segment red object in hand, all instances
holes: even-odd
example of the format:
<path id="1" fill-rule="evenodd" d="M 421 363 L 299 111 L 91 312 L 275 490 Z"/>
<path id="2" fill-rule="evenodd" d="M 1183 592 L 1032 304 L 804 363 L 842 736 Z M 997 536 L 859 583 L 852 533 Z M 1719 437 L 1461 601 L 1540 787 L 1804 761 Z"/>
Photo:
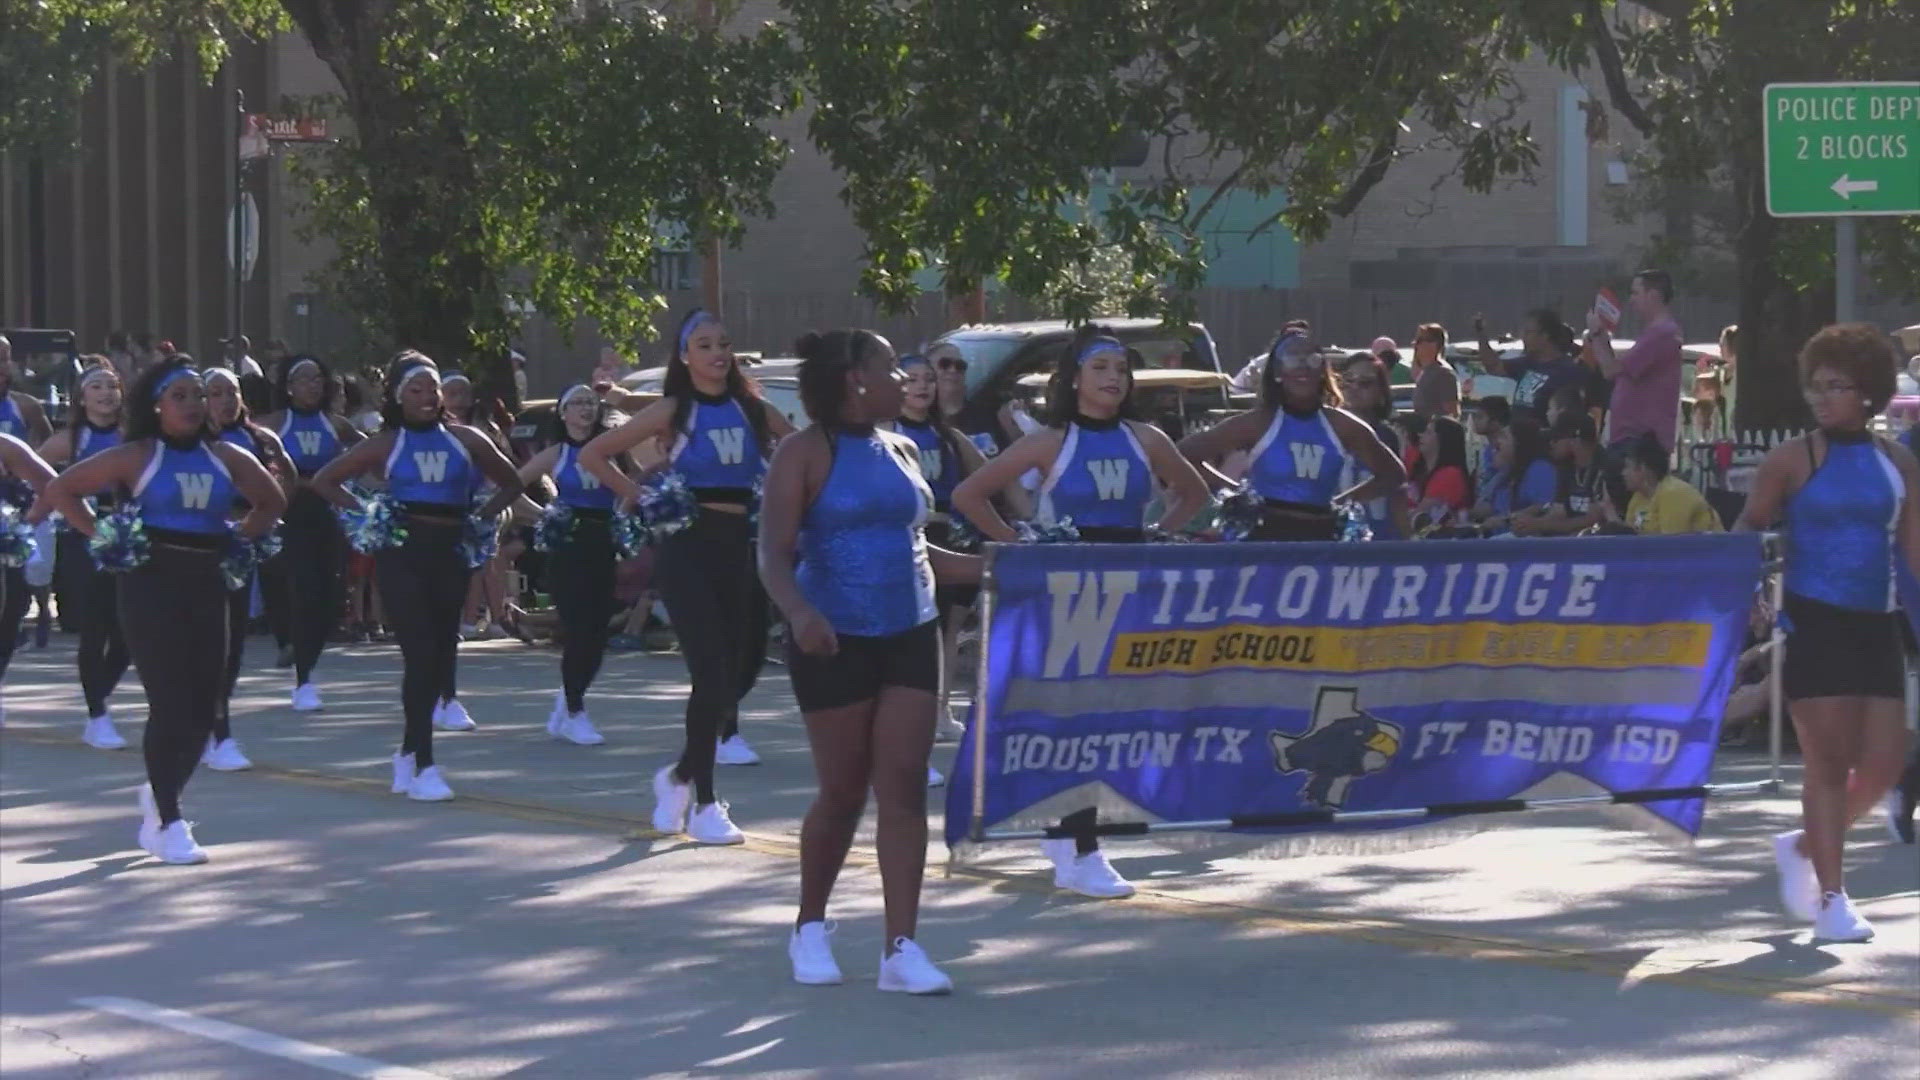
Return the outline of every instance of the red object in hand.
<path id="1" fill-rule="evenodd" d="M 1729 469 L 1733 462 L 1733 443 L 1722 441 L 1715 445 L 1715 467 L 1723 473 Z"/>

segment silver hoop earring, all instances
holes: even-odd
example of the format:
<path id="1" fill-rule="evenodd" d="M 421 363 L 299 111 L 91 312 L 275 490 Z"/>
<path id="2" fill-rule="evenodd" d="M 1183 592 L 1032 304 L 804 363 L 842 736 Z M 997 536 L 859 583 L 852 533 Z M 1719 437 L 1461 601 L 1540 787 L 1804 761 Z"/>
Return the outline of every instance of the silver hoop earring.
<path id="1" fill-rule="evenodd" d="M 856 387 L 856 393 L 860 395 L 865 395 L 867 392 L 866 386 L 862 385 Z"/>

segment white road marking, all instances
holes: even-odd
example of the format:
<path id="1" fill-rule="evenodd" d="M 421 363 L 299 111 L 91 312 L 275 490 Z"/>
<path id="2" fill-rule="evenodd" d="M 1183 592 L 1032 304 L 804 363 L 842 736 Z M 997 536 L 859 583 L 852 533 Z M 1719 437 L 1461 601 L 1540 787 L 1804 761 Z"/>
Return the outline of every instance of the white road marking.
<path id="1" fill-rule="evenodd" d="M 258 1053 L 293 1061 L 318 1069 L 363 1080 L 446 1080 L 436 1074 L 383 1062 L 229 1023 L 205 1018 L 138 1000 L 118 997 L 86 997 L 74 999 L 79 1005 L 236 1046 Z"/>

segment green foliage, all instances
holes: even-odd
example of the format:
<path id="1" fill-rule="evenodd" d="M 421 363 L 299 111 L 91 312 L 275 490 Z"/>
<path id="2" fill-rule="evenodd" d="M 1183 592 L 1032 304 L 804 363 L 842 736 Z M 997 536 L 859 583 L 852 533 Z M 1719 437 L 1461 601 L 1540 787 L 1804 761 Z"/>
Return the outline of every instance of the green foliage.
<path id="1" fill-rule="evenodd" d="M 937 258 L 950 295 L 997 277 L 1022 296 L 1059 298 L 1072 315 L 1085 316 L 1099 294 L 1075 285 L 1105 252 L 1122 251 L 1130 267 L 1120 291 L 1129 310 L 1180 312 L 1186 294 L 1204 281 L 1203 228 L 1217 201 L 1236 189 L 1287 192 L 1286 208 L 1262 227 L 1283 226 L 1307 241 L 1324 235 L 1335 217 L 1349 214 L 1396 159 L 1426 151 L 1452 155 L 1464 185 L 1484 192 L 1499 178 L 1526 175 L 1538 158 L 1528 130 L 1512 121 L 1510 64 L 1526 52 L 1525 28 L 1508 0 L 1286 0 L 1255 5 L 1233 0 L 1130 0 L 1093 4 L 1053 0 L 909 0 L 880 6 L 860 0 L 783 0 L 806 64 L 813 139 L 845 176 L 844 197 L 867 241 L 863 289 L 890 308 L 905 308 L 919 297 L 913 274 Z M 1091 170 L 1106 167 L 1122 140 L 1144 135 L 1158 153 L 1145 178 L 1113 187 L 1106 205 L 1085 216 L 1070 211 L 1091 194 Z M 1204 183 L 1215 194 L 1197 205 L 1188 192 Z"/>

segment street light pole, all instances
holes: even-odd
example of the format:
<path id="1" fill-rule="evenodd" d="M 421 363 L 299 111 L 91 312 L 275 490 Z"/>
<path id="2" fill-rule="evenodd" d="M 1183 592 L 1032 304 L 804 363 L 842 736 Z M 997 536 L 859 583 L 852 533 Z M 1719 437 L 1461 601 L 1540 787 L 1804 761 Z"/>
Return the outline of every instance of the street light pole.
<path id="1" fill-rule="evenodd" d="M 245 129 L 246 111 L 244 91 L 236 87 L 234 94 L 234 111 L 228 146 L 233 162 L 232 172 L 230 231 L 231 237 L 231 301 L 229 309 L 229 343 L 236 343 L 243 332 L 244 316 L 244 262 L 246 221 L 243 200 L 243 176 L 246 163 L 240 156 L 240 136 Z"/>

